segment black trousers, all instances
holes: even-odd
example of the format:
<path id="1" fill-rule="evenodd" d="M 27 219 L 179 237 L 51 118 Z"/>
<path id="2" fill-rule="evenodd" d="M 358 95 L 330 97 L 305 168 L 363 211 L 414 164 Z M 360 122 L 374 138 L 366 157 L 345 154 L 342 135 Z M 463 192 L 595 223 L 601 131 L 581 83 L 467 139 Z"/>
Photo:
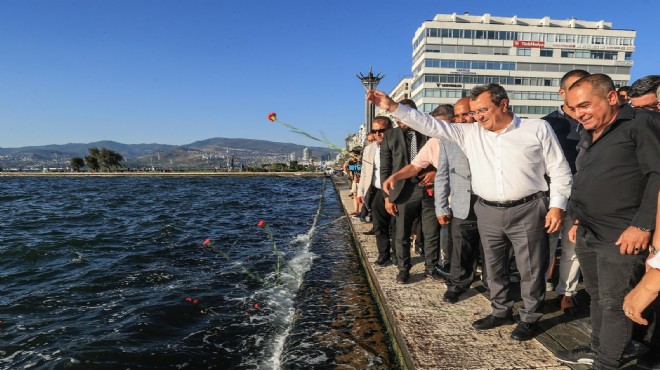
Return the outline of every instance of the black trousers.
<path id="1" fill-rule="evenodd" d="M 372 216 L 373 228 L 375 234 L 378 252 L 380 257 L 388 258 L 392 256 L 394 250 L 391 241 L 391 232 L 392 216 L 386 211 L 383 191 L 373 186 L 371 186 L 369 190 L 371 202 L 370 207 Z"/>
<path id="2" fill-rule="evenodd" d="M 415 184 L 407 184 L 397 200 L 398 215 L 396 220 L 395 246 L 398 262 L 398 269 L 401 271 L 409 271 L 411 267 L 410 248 L 410 238 L 414 219 L 421 214 L 422 233 L 424 237 L 425 265 L 425 270 L 430 272 L 434 269 L 439 257 L 439 224 L 435 215 L 435 208 L 433 198 L 424 196 L 425 189 Z"/>
<path id="3" fill-rule="evenodd" d="M 472 283 L 474 279 L 477 262 L 477 257 L 479 253 L 479 234 L 476 217 L 472 219 L 467 219 L 453 218 L 451 221 L 451 234 L 453 241 L 451 253 L 450 274 L 447 284 L 447 291 L 461 292 L 468 289 Z"/>

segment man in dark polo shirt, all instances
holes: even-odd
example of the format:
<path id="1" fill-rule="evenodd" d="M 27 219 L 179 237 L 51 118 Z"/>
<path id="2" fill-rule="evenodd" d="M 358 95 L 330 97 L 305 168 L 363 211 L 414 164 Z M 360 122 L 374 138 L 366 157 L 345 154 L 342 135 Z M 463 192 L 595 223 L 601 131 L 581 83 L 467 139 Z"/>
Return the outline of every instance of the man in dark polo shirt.
<path id="1" fill-rule="evenodd" d="M 575 117 L 583 125 L 581 149 L 576 162 L 577 172 L 574 178 L 570 201 L 575 211 L 579 235 L 584 238 L 583 243 L 578 243 L 576 250 L 584 278 L 585 286 L 591 297 L 592 332 L 590 345 L 556 354 L 559 360 L 570 363 L 585 363 L 592 361 L 595 369 L 618 369 L 632 335 L 632 322 L 626 317 L 622 307 L 624 295 L 637 284 L 645 270 L 644 266 L 652 230 L 655 224 L 658 191 L 660 187 L 660 114 L 644 110 L 636 110 L 629 106 L 620 106 L 613 82 L 606 74 L 593 74 L 577 81 L 568 89 L 567 102 Z"/>

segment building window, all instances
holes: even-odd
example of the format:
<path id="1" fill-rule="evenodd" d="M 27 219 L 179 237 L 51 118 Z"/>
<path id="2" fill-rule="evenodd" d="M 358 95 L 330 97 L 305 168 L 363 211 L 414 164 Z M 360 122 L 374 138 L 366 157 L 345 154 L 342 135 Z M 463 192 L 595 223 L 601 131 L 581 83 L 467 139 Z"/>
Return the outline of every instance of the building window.
<path id="1" fill-rule="evenodd" d="M 531 56 L 531 49 L 529 48 L 518 48 L 517 51 L 517 55 L 520 56 Z"/>
<path id="2" fill-rule="evenodd" d="M 553 50 L 551 49 L 541 49 L 540 52 L 540 56 L 543 57 L 552 57 L 553 55 Z"/>
<path id="3" fill-rule="evenodd" d="M 632 60 L 632 53 L 630 52 L 626 52 L 625 55 L 625 60 L 629 61 Z"/>

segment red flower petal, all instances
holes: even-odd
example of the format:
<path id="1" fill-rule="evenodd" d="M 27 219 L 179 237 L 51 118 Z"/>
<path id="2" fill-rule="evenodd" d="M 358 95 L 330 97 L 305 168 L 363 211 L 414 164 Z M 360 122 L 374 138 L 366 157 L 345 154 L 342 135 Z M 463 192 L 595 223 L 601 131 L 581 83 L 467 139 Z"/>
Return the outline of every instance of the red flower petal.
<path id="1" fill-rule="evenodd" d="M 263 220 L 260 220 L 257 225 L 259 227 L 264 227 L 266 224 L 267 223 Z"/>
<path id="2" fill-rule="evenodd" d="M 211 239 L 207 239 L 202 243 L 204 246 L 208 246 L 212 244 L 212 243 Z"/>

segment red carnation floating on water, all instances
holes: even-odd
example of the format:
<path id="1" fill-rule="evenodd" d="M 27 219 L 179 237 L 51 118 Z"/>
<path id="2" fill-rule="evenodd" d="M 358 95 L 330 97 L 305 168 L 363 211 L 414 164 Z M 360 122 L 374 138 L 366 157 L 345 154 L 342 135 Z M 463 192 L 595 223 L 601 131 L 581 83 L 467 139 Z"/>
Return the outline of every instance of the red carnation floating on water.
<path id="1" fill-rule="evenodd" d="M 211 239 L 206 239 L 202 244 L 205 246 L 210 246 L 212 243 Z"/>
<path id="2" fill-rule="evenodd" d="M 260 220 L 257 225 L 259 227 L 264 227 L 266 224 L 267 223 L 263 220 Z"/>
<path id="3" fill-rule="evenodd" d="M 272 122 L 275 122 L 277 120 L 277 116 L 275 112 L 271 112 L 273 113 L 268 114 L 267 118 Z"/>

